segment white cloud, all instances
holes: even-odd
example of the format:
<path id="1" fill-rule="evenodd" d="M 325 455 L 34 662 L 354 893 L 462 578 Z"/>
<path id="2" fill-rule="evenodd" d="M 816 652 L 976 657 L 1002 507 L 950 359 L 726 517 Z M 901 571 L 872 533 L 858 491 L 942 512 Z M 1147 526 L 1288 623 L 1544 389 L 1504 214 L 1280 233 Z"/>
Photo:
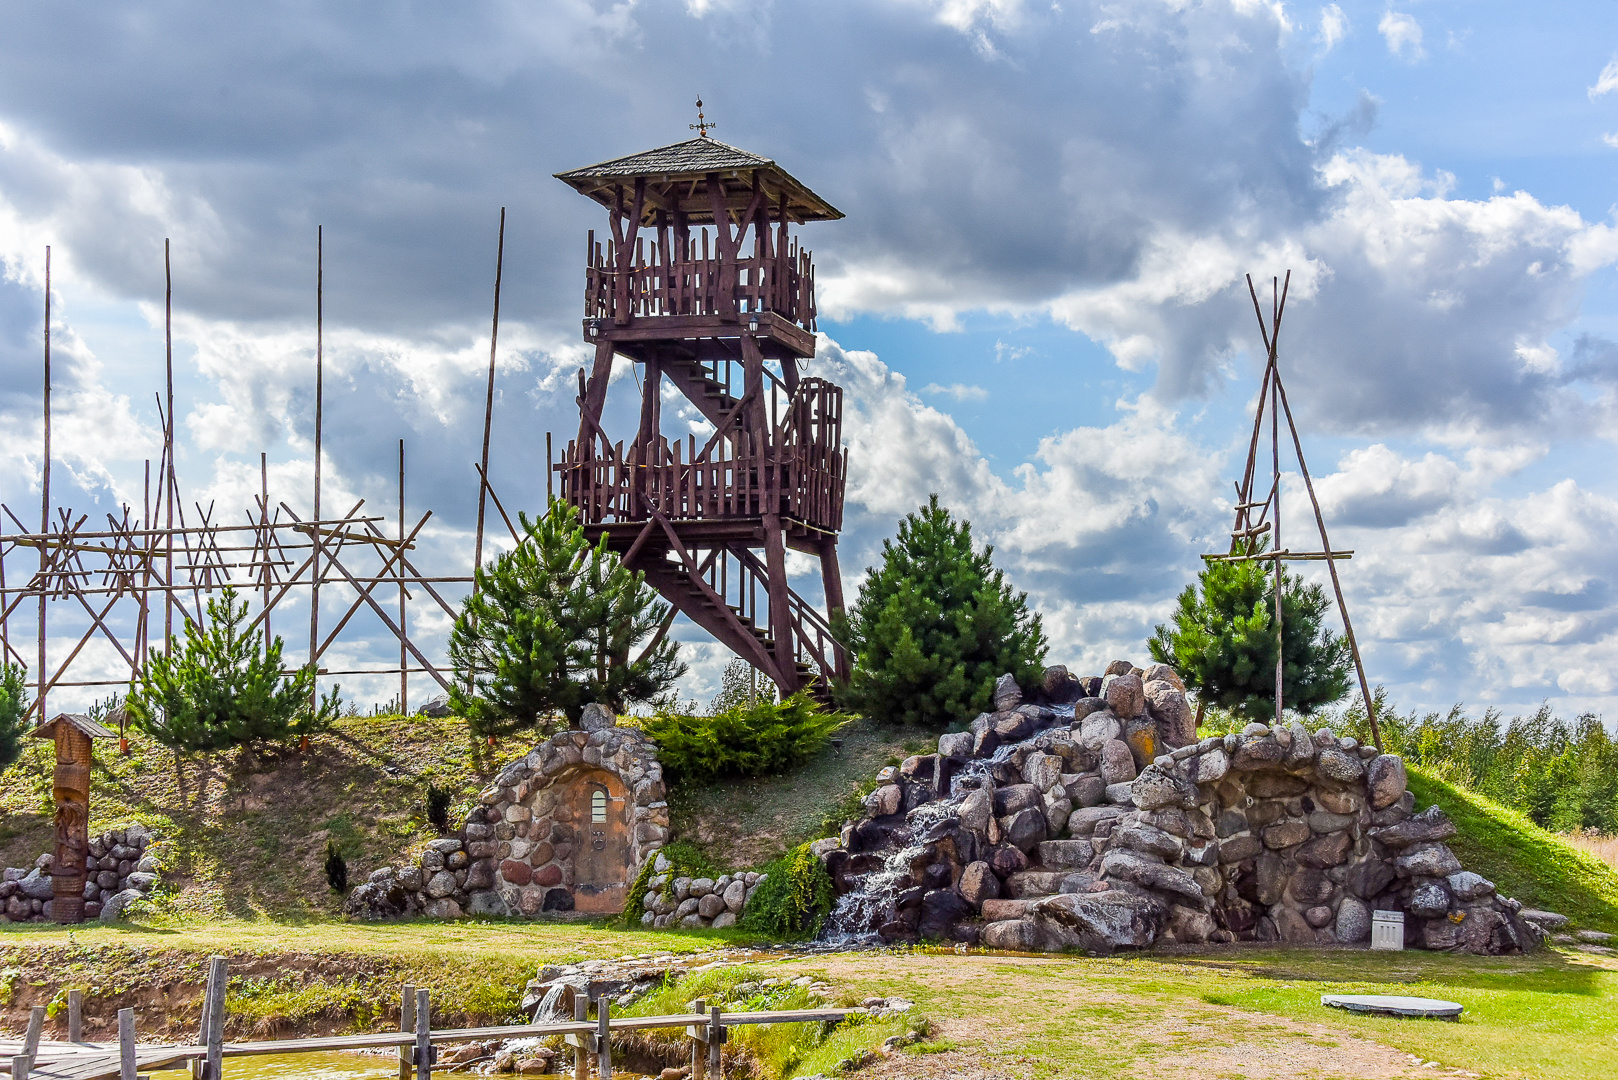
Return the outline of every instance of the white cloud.
<path id="1" fill-rule="evenodd" d="M 1618 149 L 1618 132 L 1612 133 L 1603 133 L 1602 140 L 1607 146 Z"/>
<path id="2" fill-rule="evenodd" d="M 1413 16 L 1395 12 L 1390 9 L 1383 14 L 1377 28 L 1384 38 L 1389 52 L 1393 55 L 1413 62 L 1421 59 L 1426 55 L 1423 46 L 1423 34 L 1421 26 Z"/>
<path id="3" fill-rule="evenodd" d="M 1591 100 L 1599 96 L 1618 90 L 1618 57 L 1606 65 L 1599 74 L 1595 83 L 1588 90 L 1588 95 Z"/>
<path id="4" fill-rule="evenodd" d="M 1316 40 L 1320 42 L 1323 50 L 1328 52 L 1344 39 L 1349 29 L 1348 19 L 1338 4 L 1332 2 L 1321 9 L 1319 23 L 1319 29 Z"/>
<path id="5" fill-rule="evenodd" d="M 947 396 L 961 402 L 970 401 L 983 401 L 989 397 L 989 391 L 981 386 L 958 383 L 943 385 L 936 383 L 929 383 L 920 390 L 922 394 Z"/>

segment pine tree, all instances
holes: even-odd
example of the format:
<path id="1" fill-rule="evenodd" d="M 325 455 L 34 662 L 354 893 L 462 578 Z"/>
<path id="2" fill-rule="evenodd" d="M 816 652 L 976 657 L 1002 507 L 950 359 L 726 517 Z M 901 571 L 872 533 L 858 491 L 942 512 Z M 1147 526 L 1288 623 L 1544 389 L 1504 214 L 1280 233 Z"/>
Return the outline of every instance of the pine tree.
<path id="1" fill-rule="evenodd" d="M 1208 705 L 1226 709 L 1248 722 L 1272 722 L 1274 715 L 1276 654 L 1273 569 L 1265 561 L 1209 562 L 1194 583 L 1180 594 L 1171 625 L 1159 625 L 1147 645 L 1154 660 L 1171 665 L 1198 696 L 1199 714 Z M 1323 625 L 1331 603 L 1320 584 L 1307 584 L 1283 567 L 1282 578 L 1283 705 L 1306 715 L 1341 699 L 1348 691 L 1350 656 L 1346 640 Z"/>
<path id="2" fill-rule="evenodd" d="M 992 563 L 992 546 L 974 549 L 969 522 L 956 520 L 934 494 L 925 507 L 901 520 L 896 539 L 884 541 L 882 565 L 869 570 L 846 626 L 857 660 L 845 698 L 848 708 L 881 721 L 940 729 L 966 720 L 991 706 L 994 681 L 1008 671 L 1025 685 L 1040 677 L 1046 646 L 1038 615 L 1028 612 L 1025 593 L 1015 593 Z"/>
<path id="3" fill-rule="evenodd" d="M 227 586 L 220 597 L 207 601 L 205 628 L 187 619 L 182 649 L 153 650 L 130 688 L 125 708 L 130 723 L 162 744 L 181 752 L 206 752 L 270 741 L 290 741 L 327 729 L 336 717 L 339 703 L 337 687 L 311 708 L 317 672 L 311 664 L 288 676 L 282 675 L 282 639 L 277 637 L 265 648 L 261 631 L 243 634 L 241 624 L 249 609 L 245 599 L 238 606 L 235 590 Z"/>
<path id="4" fill-rule="evenodd" d="M 602 703 L 616 710 L 666 694 L 686 669 L 677 656 L 677 642 L 665 635 L 649 653 L 631 660 L 631 651 L 654 634 L 669 610 L 639 572 L 631 572 L 607 549 L 605 536 L 592 548 L 573 507 L 555 500 L 546 514 L 534 521 L 519 515 L 525 537 L 517 547 L 476 571 L 477 590 L 465 601 L 450 636 L 449 655 L 458 677 L 449 697 L 454 710 L 467 718 L 476 734 L 502 735 L 530 727 L 545 727 L 557 714 L 576 725 L 586 703 Z"/>
<path id="5" fill-rule="evenodd" d="M 25 671 L 17 665 L 7 664 L 0 668 L 0 773 L 4 773 L 22 754 L 22 741 L 29 727 L 24 718 L 29 706 L 29 701 L 25 683 Z"/>

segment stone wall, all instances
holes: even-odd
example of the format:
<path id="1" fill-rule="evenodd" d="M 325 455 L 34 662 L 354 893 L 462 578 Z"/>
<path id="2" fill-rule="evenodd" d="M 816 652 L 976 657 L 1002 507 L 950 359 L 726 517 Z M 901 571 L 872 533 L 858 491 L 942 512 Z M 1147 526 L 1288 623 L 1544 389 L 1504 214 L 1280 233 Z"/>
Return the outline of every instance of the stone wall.
<path id="1" fill-rule="evenodd" d="M 158 863 L 148 851 L 154 836 L 146 827 L 137 823 L 124 828 L 108 830 L 91 838 L 86 866 L 84 918 L 111 921 L 121 917 L 128 903 L 147 896 L 158 881 Z M 51 920 L 53 882 L 50 872 L 53 856 L 48 853 L 41 855 L 31 869 L 9 868 L 0 871 L 0 923 Z"/>
<path id="2" fill-rule="evenodd" d="M 717 878 L 682 876 L 663 854 L 658 853 L 643 901 L 642 925 L 648 928 L 725 928 L 736 924 L 758 887 L 769 875 L 752 871 L 721 875 Z"/>
<path id="3" fill-rule="evenodd" d="M 1144 670 L 1117 660 L 1104 676 L 1078 680 L 1056 667 L 1026 700 L 1007 675 L 997 688 L 996 712 L 977 717 L 968 732 L 940 737 L 939 751 L 882 771 L 863 818 L 818 847 L 842 896 L 833 922 L 846 932 L 873 932 L 888 941 L 940 936 L 997 947 L 1043 950 L 1141 948 L 1157 941 L 1191 943 L 1248 940 L 1353 944 L 1368 940 L 1373 909 L 1404 911 L 1409 945 L 1489 954 L 1532 949 L 1541 936 L 1487 880 L 1464 870 L 1445 842 L 1456 830 L 1437 807 L 1416 813 L 1402 761 L 1324 729 L 1250 724 L 1240 733 L 1197 740 L 1180 678 L 1163 664 Z"/>
<path id="4" fill-rule="evenodd" d="M 616 726 L 616 717 L 602 706 L 586 706 L 582 730 L 562 731 L 503 768 L 454 835 L 431 841 L 415 864 L 379 869 L 351 893 L 344 910 L 357 917 L 379 919 L 421 914 L 445 919 L 469 915 L 536 915 L 547 911 L 574 911 L 584 884 L 577 874 L 585 824 L 561 796 L 566 786 L 582 778 L 606 776 L 624 791 L 622 821 L 626 882 L 633 881 L 640 866 L 668 840 L 668 806 L 655 746 L 639 729 Z"/>

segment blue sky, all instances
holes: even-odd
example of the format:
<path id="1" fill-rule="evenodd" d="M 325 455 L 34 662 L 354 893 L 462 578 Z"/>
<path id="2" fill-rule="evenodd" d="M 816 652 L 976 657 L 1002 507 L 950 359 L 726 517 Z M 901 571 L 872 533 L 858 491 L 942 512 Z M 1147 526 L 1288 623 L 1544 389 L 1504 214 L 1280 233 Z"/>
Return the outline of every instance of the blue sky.
<path id="1" fill-rule="evenodd" d="M 304 506 L 310 471 L 314 228 L 326 226 L 328 483 L 390 515 L 396 439 L 410 444 L 412 504 L 435 508 L 437 565 L 468 560 L 496 218 L 509 210 L 493 476 L 508 504 L 535 506 L 545 430 L 570 429 L 582 236 L 599 214 L 550 173 L 685 137 L 700 92 L 727 142 L 774 157 L 849 215 L 804 231 L 818 261 L 824 336 L 818 367 L 848 387 L 853 478 L 844 563 L 850 590 L 901 514 L 935 491 L 968 518 L 1044 615 L 1055 659 L 1086 669 L 1143 652 L 1142 642 L 1221 535 L 1257 380 L 1256 333 L 1240 276 L 1295 272 L 1282 360 L 1336 544 L 1357 550 L 1345 580 L 1370 671 L 1402 708 L 1535 707 L 1618 715 L 1618 571 L 1612 413 L 1618 381 L 1618 16 L 1601 4 L 1172 2 L 579 0 L 455 5 L 273 3 L 233 11 L 187 2 L 49 7 L 0 1 L 0 502 L 37 506 L 41 250 L 55 249 L 61 501 L 88 510 L 138 498 L 143 458 L 156 455 L 163 237 L 174 239 L 182 478 L 196 499 L 245 508 L 264 450 L 278 496 Z M 710 694 L 725 656 L 689 628 L 690 695 Z M 385 645 L 357 621 L 353 656 Z M 359 680 L 348 687 L 363 704 L 392 690 Z"/>

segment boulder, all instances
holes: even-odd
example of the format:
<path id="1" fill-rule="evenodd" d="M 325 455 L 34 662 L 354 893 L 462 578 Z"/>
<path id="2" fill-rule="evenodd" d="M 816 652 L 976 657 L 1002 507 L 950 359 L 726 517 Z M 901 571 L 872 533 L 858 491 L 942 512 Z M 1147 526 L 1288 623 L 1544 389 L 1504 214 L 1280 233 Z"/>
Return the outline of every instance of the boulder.
<path id="1" fill-rule="evenodd" d="M 1198 803 L 1198 791 L 1195 785 L 1177 776 L 1165 772 L 1154 765 L 1144 770 L 1132 784 L 1131 791 L 1134 804 L 1141 809 L 1150 810 L 1176 806 L 1186 809 L 1193 809 Z"/>
<path id="2" fill-rule="evenodd" d="M 725 899 L 721 894 L 714 892 L 709 892 L 698 899 L 697 913 L 704 919 L 710 920 L 727 910 Z"/>
<path id="3" fill-rule="evenodd" d="M 975 914 L 971 905 L 952 889 L 941 888 L 929 891 L 922 898 L 920 921 L 917 926 L 917 933 L 924 939 L 937 940 L 945 938 L 949 930 L 958 922 Z"/>
<path id="4" fill-rule="evenodd" d="M 1418 886 L 1412 893 L 1407 905 L 1410 912 L 1420 918 L 1425 919 L 1441 918 L 1448 913 L 1450 905 L 1450 894 L 1445 886 L 1435 881 L 1428 881 Z"/>
<path id="5" fill-rule="evenodd" d="M 1265 846 L 1277 850 L 1292 847 L 1309 839 L 1313 835 L 1307 823 L 1293 818 L 1269 826 L 1263 829 L 1262 836 Z"/>
<path id="6" fill-rule="evenodd" d="M 1108 712 L 1096 712 L 1084 717 L 1079 726 L 1079 738 L 1082 745 L 1093 753 L 1099 753 L 1109 741 L 1120 739 L 1123 733 L 1123 728 L 1118 718 Z"/>
<path id="7" fill-rule="evenodd" d="M 1182 841 L 1162 829 L 1136 820 L 1125 819 L 1112 829 L 1108 842 L 1108 851 L 1122 848 L 1151 855 L 1162 860 L 1171 861 L 1179 857 L 1183 849 Z"/>
<path id="8" fill-rule="evenodd" d="M 1167 682 L 1183 694 L 1186 692 L 1186 687 L 1178 673 L 1169 664 L 1155 663 L 1144 670 L 1142 677 L 1144 682 L 1148 684 L 1157 681 Z"/>
<path id="9" fill-rule="evenodd" d="M 991 792 L 984 789 L 978 789 L 967 795 L 960 805 L 957 811 L 958 820 L 962 828 L 978 834 L 987 834 L 990 819 L 993 817 L 994 801 Z"/>
<path id="10" fill-rule="evenodd" d="M 1189 705 L 1183 691 L 1168 681 L 1159 680 L 1144 683 L 1143 694 L 1147 710 L 1157 724 L 1159 734 L 1164 744 L 1171 748 L 1185 746 L 1197 742 L 1194 710 Z"/>
<path id="11" fill-rule="evenodd" d="M 129 904 L 142 898 L 142 894 L 135 890 L 125 889 L 103 900 L 98 918 L 103 922 L 115 922 L 122 918 Z"/>
<path id="12" fill-rule="evenodd" d="M 1110 711 L 1125 720 L 1144 714 L 1146 701 L 1143 684 L 1139 676 L 1128 674 L 1121 674 L 1111 678 L 1105 692 L 1105 697 Z"/>
<path id="13" fill-rule="evenodd" d="M 1089 841 L 1080 839 L 1068 839 L 1064 840 L 1047 840 L 1037 845 L 1038 863 L 1050 870 L 1078 870 L 1087 867 L 1094 857 L 1094 847 Z"/>
<path id="14" fill-rule="evenodd" d="M 1024 871 L 1028 865 L 1028 859 L 1022 851 L 1009 844 L 1000 844 L 989 852 L 987 861 L 992 871 L 1002 879 L 1006 879 L 1017 873 Z"/>
<path id="15" fill-rule="evenodd" d="M 1064 763 L 1062 758 L 1054 754 L 1044 753 L 1032 753 L 1023 762 L 1022 776 L 1025 781 L 1043 793 L 1049 791 L 1060 783 Z"/>
<path id="16" fill-rule="evenodd" d="M 1141 949 L 1152 945 L 1166 915 L 1166 905 L 1143 896 L 1121 890 L 1109 890 L 1101 893 L 1058 894 L 1036 902 L 1024 922 L 1031 925 L 1031 938 L 1025 945 L 1053 950 L 1067 948 L 1106 953 L 1122 949 Z"/>
<path id="17" fill-rule="evenodd" d="M 1230 771 L 1231 759 L 1221 746 L 1182 760 L 1176 765 L 1176 772 L 1189 782 L 1194 784 L 1213 783 L 1223 778 Z"/>
<path id="18" fill-rule="evenodd" d="M 1317 837 L 1305 843 L 1292 853 L 1295 860 L 1302 866 L 1321 870 L 1340 865 L 1346 861 L 1353 848 L 1353 840 L 1348 832 L 1339 831 Z"/>
<path id="19" fill-rule="evenodd" d="M 1126 850 L 1109 850 L 1103 858 L 1102 873 L 1109 878 L 1131 882 L 1144 888 L 1178 895 L 1199 905 L 1206 904 L 1206 899 L 1201 888 L 1187 871 Z"/>
<path id="20" fill-rule="evenodd" d="M 1104 784 L 1108 785 L 1133 781 L 1137 775 L 1134 757 L 1128 744 L 1118 739 L 1114 739 L 1101 746 L 1101 757 L 1100 777 Z"/>
<path id="21" fill-rule="evenodd" d="M 1001 822 L 1007 842 L 1025 853 L 1033 849 L 1036 844 L 1047 838 L 1047 823 L 1039 808 L 1028 807 L 1019 811 Z"/>
<path id="22" fill-rule="evenodd" d="M 1077 807 L 1086 808 L 1100 806 L 1105 800 L 1107 783 L 1098 775 L 1083 775 L 1068 788 L 1069 798 Z"/>
<path id="23" fill-rule="evenodd" d="M 1493 883 L 1473 872 L 1463 871 L 1449 875 L 1446 882 L 1450 891 L 1457 900 L 1466 903 L 1481 899 L 1494 893 L 1496 888 Z"/>
<path id="24" fill-rule="evenodd" d="M 1000 882 L 986 861 L 978 861 L 970 864 L 964 869 L 957 887 L 963 899 L 975 909 L 981 909 L 985 901 L 997 899 L 1000 895 Z"/>
<path id="25" fill-rule="evenodd" d="M 965 761 L 971 756 L 973 737 L 970 732 L 956 732 L 941 735 L 938 744 L 938 753 L 941 758 L 958 761 Z"/>
<path id="26" fill-rule="evenodd" d="M 733 914 L 740 914 L 744 907 L 747 895 L 747 887 L 744 880 L 737 878 L 729 883 L 721 896 L 726 909 Z"/>
<path id="27" fill-rule="evenodd" d="M 883 817 L 897 814 L 901 808 L 903 797 L 903 789 L 896 783 L 881 784 L 867 796 L 864 803 L 868 817 Z"/>
<path id="28" fill-rule="evenodd" d="M 1208 942 L 1218 927 L 1213 917 L 1205 912 L 1178 904 L 1170 904 L 1166 929 L 1179 944 L 1200 944 Z"/>
<path id="29" fill-rule="evenodd" d="M 1394 860 L 1395 870 L 1400 877 L 1446 877 L 1462 869 L 1458 859 L 1448 847 L 1441 843 L 1424 843 L 1411 848 Z"/>
<path id="30" fill-rule="evenodd" d="M 1380 810 L 1396 804 L 1407 789 L 1408 778 L 1404 761 L 1396 755 L 1382 754 L 1372 760 L 1366 770 L 1366 783 L 1373 810 Z"/>
<path id="31" fill-rule="evenodd" d="M 993 694 L 994 708 L 998 711 L 1002 712 L 1016 709 L 1023 702 L 1023 694 L 1013 674 L 1007 673 L 999 677 L 996 681 Z"/>
<path id="32" fill-rule="evenodd" d="M 617 726 L 617 718 L 615 712 L 605 705 L 597 703 L 589 703 L 584 706 L 580 717 L 579 728 L 585 732 L 591 733 L 608 729 Z"/>
<path id="33" fill-rule="evenodd" d="M 1287 755 L 1287 748 L 1283 747 L 1273 737 L 1265 736 L 1244 738 L 1235 753 L 1233 764 L 1236 769 L 1242 771 L 1255 771 L 1281 766 Z"/>
<path id="34" fill-rule="evenodd" d="M 1314 766 L 1320 774 L 1330 779 L 1345 783 L 1351 783 L 1359 781 L 1365 773 L 1365 766 L 1356 754 L 1340 748 L 1328 748 L 1319 751 Z"/>
<path id="35" fill-rule="evenodd" d="M 1040 789 L 1030 784 L 1016 784 L 997 789 L 992 796 L 995 815 L 1001 817 L 1012 815 L 1026 808 L 1039 807 L 1042 802 L 1042 793 Z"/>
<path id="36" fill-rule="evenodd" d="M 1068 830 L 1071 835 L 1078 837 L 1088 836 L 1093 834 L 1097 825 L 1103 822 L 1114 822 L 1128 813 L 1123 808 L 1115 806 L 1093 806 L 1075 810 L 1069 817 Z"/>
<path id="37" fill-rule="evenodd" d="M 1455 836 L 1456 829 L 1442 809 L 1435 805 L 1397 824 L 1371 829 L 1368 835 L 1373 839 L 1389 847 L 1400 849 L 1417 844 L 1439 842 Z"/>
<path id="38" fill-rule="evenodd" d="M 433 718 L 443 718 L 452 715 L 447 694 L 441 694 L 431 698 L 416 710 L 418 716 Z"/>

